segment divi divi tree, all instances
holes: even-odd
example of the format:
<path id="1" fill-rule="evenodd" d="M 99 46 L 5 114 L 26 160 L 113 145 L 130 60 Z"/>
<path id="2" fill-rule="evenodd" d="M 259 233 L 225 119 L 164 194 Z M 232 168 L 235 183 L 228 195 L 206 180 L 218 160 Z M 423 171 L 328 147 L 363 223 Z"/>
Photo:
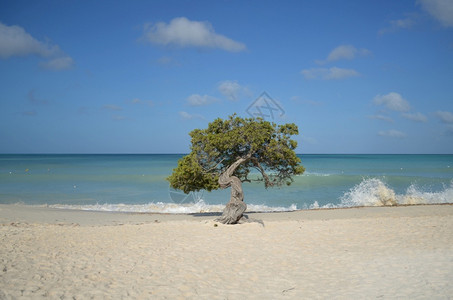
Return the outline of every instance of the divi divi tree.
<path id="1" fill-rule="evenodd" d="M 189 193 L 193 191 L 205 190 L 209 191 L 221 188 L 231 188 L 231 198 L 218 221 L 225 224 L 235 224 L 242 218 L 247 206 L 244 201 L 242 183 L 254 180 L 262 181 L 266 188 L 274 186 L 289 185 L 293 182 L 293 176 L 302 174 L 305 170 L 295 152 L 298 143 L 290 138 L 298 133 L 298 127 L 294 124 L 277 125 L 259 118 L 243 118 L 233 115 L 225 120 L 219 118 L 208 124 L 207 129 L 196 129 L 190 132 L 191 140 L 191 153 L 178 160 L 178 165 L 167 179 L 171 187 Z M 256 170 L 255 174 L 250 175 L 251 170 Z"/>

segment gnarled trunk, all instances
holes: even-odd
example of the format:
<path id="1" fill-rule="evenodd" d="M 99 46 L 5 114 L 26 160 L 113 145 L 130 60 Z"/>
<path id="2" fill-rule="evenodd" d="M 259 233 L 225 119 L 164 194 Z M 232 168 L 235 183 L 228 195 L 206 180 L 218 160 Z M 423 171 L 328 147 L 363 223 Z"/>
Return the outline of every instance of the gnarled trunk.
<path id="1" fill-rule="evenodd" d="M 229 202 L 226 206 L 221 217 L 215 220 L 225 224 L 236 224 L 242 217 L 247 207 L 247 206 L 243 200 L 244 198 L 242 186 L 242 183 L 238 177 L 232 175 L 236 168 L 242 163 L 249 158 L 240 158 L 228 168 L 225 172 L 220 175 L 219 180 L 219 184 L 222 189 L 229 187 L 231 187 L 231 197 Z"/>

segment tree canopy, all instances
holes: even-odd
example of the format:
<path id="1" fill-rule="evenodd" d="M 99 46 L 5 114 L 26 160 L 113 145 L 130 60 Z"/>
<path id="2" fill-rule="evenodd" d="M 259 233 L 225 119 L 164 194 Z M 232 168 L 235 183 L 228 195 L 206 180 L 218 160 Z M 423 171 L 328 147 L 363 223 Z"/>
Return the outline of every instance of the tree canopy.
<path id="1" fill-rule="evenodd" d="M 173 171 L 172 175 L 167 178 L 173 188 L 182 190 L 186 193 L 203 189 L 210 191 L 220 188 L 219 176 L 240 159 L 240 163 L 236 165 L 232 175 L 238 178 L 241 182 L 250 181 L 249 175 L 252 170 L 257 170 L 259 177 L 252 180 L 263 180 L 265 188 L 285 184 L 290 185 L 293 180 L 292 176 L 302 174 L 305 170 L 295 152 L 298 143 L 290 138 L 298 133 L 298 127 L 294 124 L 277 125 L 259 118 L 241 118 L 234 114 L 225 120 L 219 118 L 208 124 L 207 129 L 196 129 L 190 132 L 191 140 L 191 153 L 178 160 L 178 166 Z"/>

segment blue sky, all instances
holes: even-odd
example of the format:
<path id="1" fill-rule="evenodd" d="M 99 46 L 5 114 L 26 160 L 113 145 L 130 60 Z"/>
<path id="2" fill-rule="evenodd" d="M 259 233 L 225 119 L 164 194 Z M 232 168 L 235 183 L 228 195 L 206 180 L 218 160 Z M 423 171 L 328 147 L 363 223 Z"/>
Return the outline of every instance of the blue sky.
<path id="1" fill-rule="evenodd" d="M 261 111 L 267 119 L 279 123 L 296 123 L 300 130 L 298 153 L 453 153 L 453 0 L 373 1 L 55 1 L 4 1 L 0 3 L 0 153 L 187 153 L 190 145 L 188 133 L 195 128 L 203 128 L 217 117 L 225 118 L 234 113 L 244 117 Z M 265 107 L 266 102 L 273 110 L 273 119 Z"/>

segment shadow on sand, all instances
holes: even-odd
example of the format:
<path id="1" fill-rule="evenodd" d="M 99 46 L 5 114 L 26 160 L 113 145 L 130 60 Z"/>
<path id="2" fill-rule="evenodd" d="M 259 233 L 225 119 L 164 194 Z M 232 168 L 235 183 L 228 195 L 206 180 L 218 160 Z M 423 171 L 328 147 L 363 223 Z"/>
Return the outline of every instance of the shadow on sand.
<path id="1" fill-rule="evenodd" d="M 239 220 L 238 224 L 249 223 L 258 223 L 262 225 L 263 227 L 265 226 L 263 221 L 258 219 L 251 218 L 250 219 L 248 215 L 244 214 L 242 218 Z M 201 213 L 194 213 L 188 214 L 194 217 L 218 217 L 222 216 L 222 213 L 220 212 L 205 212 Z"/>

